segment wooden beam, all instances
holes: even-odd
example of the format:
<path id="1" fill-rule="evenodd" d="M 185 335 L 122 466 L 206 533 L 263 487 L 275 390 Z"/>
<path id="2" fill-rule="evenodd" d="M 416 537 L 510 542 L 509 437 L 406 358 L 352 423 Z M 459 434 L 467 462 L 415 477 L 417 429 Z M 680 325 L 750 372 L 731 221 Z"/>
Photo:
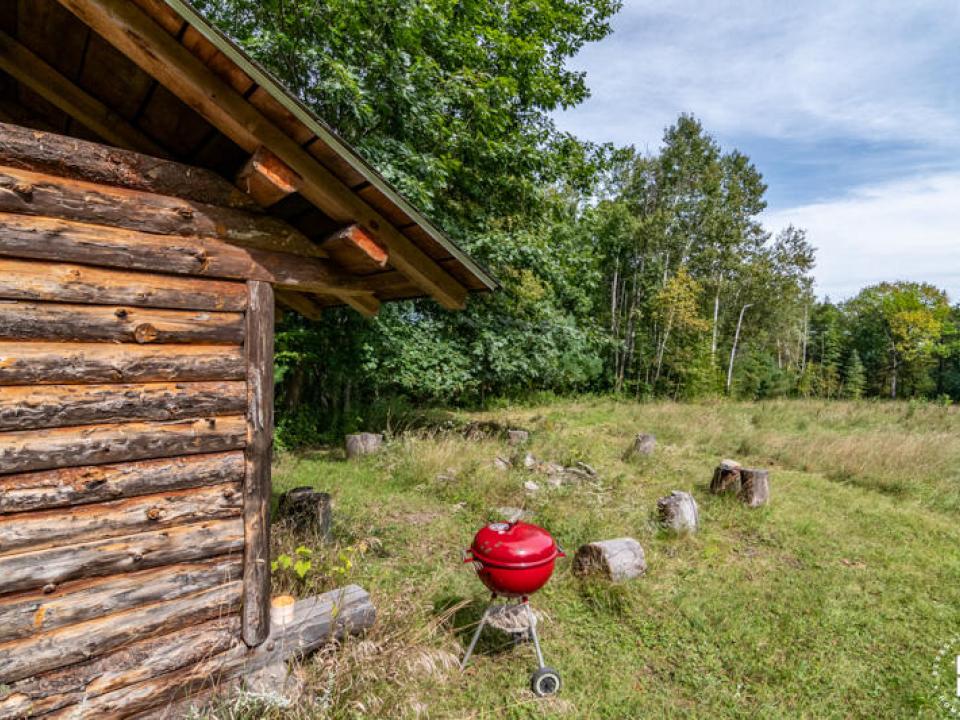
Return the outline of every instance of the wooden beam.
<path id="1" fill-rule="evenodd" d="M 248 160 L 237 176 L 236 183 L 240 190 L 252 197 L 261 207 L 268 208 L 296 191 L 301 179 L 284 163 L 265 147 L 260 147 Z"/>
<path id="2" fill-rule="evenodd" d="M 297 143 L 267 119 L 244 98 L 221 80 L 198 59 L 139 9 L 125 0 L 59 0 L 63 5 L 239 145 L 251 153 L 265 145 L 302 178 L 299 188 L 301 194 L 338 222 L 359 224 L 381 240 L 389 250 L 391 263 L 446 307 L 454 309 L 463 307 L 467 293 L 464 287 L 399 231 L 382 215 L 355 194 Z"/>
<path id="3" fill-rule="evenodd" d="M 248 281 L 246 354 L 248 403 L 247 418 L 246 476 L 244 488 L 244 580 L 242 626 L 243 640 L 252 648 L 265 640 L 270 630 L 270 530 L 269 523 L 273 429 L 274 374 L 273 351 L 274 329 L 274 298 L 271 284 L 260 281 Z"/>
<path id="4" fill-rule="evenodd" d="M 84 91 L 12 37 L 0 31 L 0 67 L 20 82 L 109 142 L 124 148 L 141 151 L 156 156 L 164 157 L 168 154 L 163 148 L 127 122 L 124 118 Z"/>
<path id="5" fill-rule="evenodd" d="M 377 315 L 380 307 L 380 302 L 374 295 L 359 295 L 340 298 L 352 308 L 366 317 L 373 317 Z"/>
<path id="6" fill-rule="evenodd" d="M 0 126 L 0 164 L 21 169 L 76 178 L 89 182 L 121 187 L 176 197 L 202 203 L 252 211 L 259 210 L 254 202 L 224 178 L 209 170 L 99 143 L 49 132 L 41 132 L 24 127 L 8 112 L 11 119 Z M 0 119 L 5 115 L 0 108 Z"/>
<path id="7" fill-rule="evenodd" d="M 301 293 L 279 290 L 275 290 L 276 301 L 293 310 L 308 319 L 317 321 L 322 318 L 322 309 L 308 297 Z"/>
<path id="8" fill-rule="evenodd" d="M 329 251 L 341 247 L 347 247 L 354 251 L 358 251 L 376 266 L 380 268 L 385 268 L 389 260 L 389 252 L 378 244 L 372 235 L 358 225 L 354 224 L 336 231 L 323 240 L 320 245 Z"/>

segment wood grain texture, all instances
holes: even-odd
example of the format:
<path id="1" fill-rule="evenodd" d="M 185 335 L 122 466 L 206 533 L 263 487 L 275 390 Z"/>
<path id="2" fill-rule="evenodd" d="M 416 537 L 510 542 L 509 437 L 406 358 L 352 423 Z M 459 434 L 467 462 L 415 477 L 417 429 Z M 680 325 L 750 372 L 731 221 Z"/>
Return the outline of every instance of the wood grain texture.
<path id="1" fill-rule="evenodd" d="M 70 177 L 95 183 L 117 186 L 237 209 L 255 210 L 257 206 L 251 199 L 217 174 L 205 169 L 98 143 L 57 134 L 40 132 L 11 124 L 0 124 L 0 165 Z"/>
<path id="2" fill-rule="evenodd" d="M 239 380 L 245 377 L 243 348 L 229 346 L 191 345 L 120 345 L 73 343 L 34 343 L 0 342 L 0 385 L 100 383 L 231 380 Z"/>
<path id="3" fill-rule="evenodd" d="M 198 563 L 180 564 L 104 578 L 77 581 L 63 585 L 51 593 L 37 592 L 0 598 L 0 643 L 63 627 L 132 608 L 177 598 L 240 579 L 242 564 L 239 555 Z"/>
<path id="4" fill-rule="evenodd" d="M 251 280 L 248 285 L 247 320 L 247 389 L 248 393 L 247 418 L 246 478 L 244 488 L 244 590 L 242 624 L 244 641 L 251 646 L 259 645 L 269 635 L 270 569 L 270 533 L 269 519 L 271 491 L 271 470 L 273 431 L 273 409 L 274 373 L 273 369 L 274 307 L 273 290 L 268 283 Z"/>
<path id="5" fill-rule="evenodd" d="M 59 303 L 32 303 L 0 300 L 0 340 L 48 340 L 61 341 L 153 343 L 242 344 L 244 337 L 244 313 L 232 313 L 186 310 L 166 310 L 121 306 L 97 306 Z"/>
<path id="6" fill-rule="evenodd" d="M 160 421 L 242 413 L 246 411 L 246 384 L 242 380 L 197 382 L 130 384 L 65 385 L 0 386 L 0 431 L 50 428 L 78 425 L 143 421 Z"/>
<path id="7" fill-rule="evenodd" d="M 239 245 L 313 256 L 317 254 L 318 247 L 289 224 L 272 216 L 220 207 L 142 191 L 94 183 L 15 168 L 0 166 L 0 211 L 21 214 L 66 219 L 165 235 L 178 235 L 216 238 Z"/>
<path id="8" fill-rule="evenodd" d="M 0 557 L 0 577 L 5 579 L 0 591 L 4 594 L 40 588 L 73 580 L 127 572 L 176 563 L 194 561 L 242 551 L 243 542 L 243 528 L 241 518 L 228 518 L 161 529 L 120 538 L 96 540 L 67 547 L 60 547 Z"/>
<path id="9" fill-rule="evenodd" d="M 116 423 L 0 433 L 0 475 L 68 467 L 225 451 L 245 447 L 247 439 L 247 426 L 243 416 L 233 415 L 180 421 Z"/>
<path id="10" fill-rule="evenodd" d="M 237 175 L 236 184 L 242 191 L 250 196 L 261 206 L 265 208 L 269 207 L 296 191 L 301 178 L 294 173 L 278 158 L 265 148 L 261 146 L 249 159 Z"/>
<path id="11" fill-rule="evenodd" d="M 0 299 L 31 301 L 44 301 L 106 305 L 132 305 L 143 307 L 239 312 L 245 309 L 245 287 L 240 283 L 221 280 L 198 279 L 98 268 L 61 262 L 38 262 L 0 258 Z M 160 257 L 155 257 L 153 269 L 163 268 Z M 0 245 L 5 236 L 0 226 Z"/>
<path id="12" fill-rule="evenodd" d="M 235 612 L 239 604 L 242 582 L 235 581 L 182 597 L 100 617 L 96 619 L 0 644 L 0 683 L 9 683 L 50 670 L 83 661 L 121 647 L 134 640 L 165 632 Z"/>
<path id="13" fill-rule="evenodd" d="M 242 505 L 242 485 L 230 483 L 142 496 L 92 505 L 77 506 L 72 508 L 40 511 L 0 516 L 0 556 L 18 552 L 30 551 L 91 540 L 122 536 L 149 530 L 205 520 L 239 516 Z"/>
<path id="14" fill-rule="evenodd" d="M 173 633 L 140 640 L 113 652 L 76 665 L 30 677 L 12 684 L 5 696 L 0 693 L 0 720 L 17 720 L 38 715 L 82 702 L 86 698 L 92 698 L 156 676 L 162 675 L 244 646 L 240 637 L 239 616 L 233 615 L 182 628 Z"/>
<path id="15" fill-rule="evenodd" d="M 31 511 L 101 502 L 142 495 L 231 482 L 242 482 L 245 476 L 245 460 L 243 450 L 228 452 L 176 457 L 134 462 L 58 469 L 13 475 L 0 475 L 0 514 Z"/>

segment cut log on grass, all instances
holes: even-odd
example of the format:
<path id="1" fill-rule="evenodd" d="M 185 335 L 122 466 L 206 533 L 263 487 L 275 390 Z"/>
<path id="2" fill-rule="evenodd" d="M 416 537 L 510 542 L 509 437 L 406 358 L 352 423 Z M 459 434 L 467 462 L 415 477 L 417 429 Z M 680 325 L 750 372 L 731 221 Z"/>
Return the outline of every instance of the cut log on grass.
<path id="1" fill-rule="evenodd" d="M 597 573 L 601 573 L 614 582 L 618 582 L 635 578 L 645 573 L 647 567 L 643 550 L 638 541 L 632 538 L 620 538 L 584 544 L 576 553 L 573 569 L 575 574 L 583 576 Z"/>
<path id="2" fill-rule="evenodd" d="M 710 488 L 712 494 L 737 493 L 740 491 L 742 466 L 738 462 L 728 459 L 723 459 L 715 469 Z"/>
<path id="3" fill-rule="evenodd" d="M 658 518 L 661 525 L 666 529 L 678 534 L 695 533 L 699 527 L 699 517 L 697 503 L 691 494 L 680 491 L 673 491 L 670 495 L 662 498 L 657 501 Z"/>
<path id="4" fill-rule="evenodd" d="M 653 454 L 656 444 L 655 436 L 650 434 L 638 433 L 634 439 L 631 445 L 624 453 L 624 459 L 628 460 L 639 457 L 649 456 Z"/>
<path id="5" fill-rule="evenodd" d="M 741 485 L 739 493 L 739 497 L 742 502 L 750 507 L 758 507 L 768 504 L 770 495 L 769 478 L 769 471 L 764 469 L 742 468 L 741 473 Z"/>
<path id="6" fill-rule="evenodd" d="M 332 523 L 332 500 L 329 494 L 310 487 L 299 487 L 285 492 L 280 495 L 278 508 L 279 518 L 301 531 L 307 531 L 323 539 L 329 539 Z"/>
<path id="7" fill-rule="evenodd" d="M 529 439 L 529 431 L 515 429 L 507 431 L 508 439 L 508 443 L 512 446 L 517 446 L 526 443 Z"/>
<path id="8" fill-rule="evenodd" d="M 365 433 L 350 434 L 346 436 L 345 440 L 347 459 L 355 459 L 365 455 L 373 454 L 381 450 L 384 442 L 384 434 L 363 432 Z"/>

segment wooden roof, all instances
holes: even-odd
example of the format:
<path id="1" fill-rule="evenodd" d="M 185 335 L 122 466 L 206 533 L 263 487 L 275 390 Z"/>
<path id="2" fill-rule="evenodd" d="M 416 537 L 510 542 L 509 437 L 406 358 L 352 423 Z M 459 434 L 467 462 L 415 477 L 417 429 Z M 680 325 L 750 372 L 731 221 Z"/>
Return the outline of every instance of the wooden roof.
<path id="1" fill-rule="evenodd" d="M 448 308 L 462 307 L 467 293 L 496 289 L 496 281 L 396 191 L 342 139 L 183 0 L 0 0 L 0 120 L 91 140 L 211 169 L 249 193 L 267 212 L 288 222 L 309 238 L 344 273 L 370 283 L 378 301 L 431 295 Z M 358 307 L 350 299 L 325 294 L 310 299 L 320 307 L 347 303 L 368 314 L 376 308 Z M 286 292 L 287 305 L 300 302 Z"/>

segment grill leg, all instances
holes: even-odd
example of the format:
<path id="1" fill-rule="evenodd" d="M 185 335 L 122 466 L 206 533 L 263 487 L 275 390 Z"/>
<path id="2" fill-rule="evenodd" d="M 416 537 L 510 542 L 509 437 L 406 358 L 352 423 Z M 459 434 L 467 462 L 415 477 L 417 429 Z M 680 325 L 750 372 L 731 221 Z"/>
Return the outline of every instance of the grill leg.
<path id="1" fill-rule="evenodd" d="M 490 605 L 485 610 L 479 622 L 476 630 L 468 647 L 460 666 L 461 671 L 465 668 L 474 650 L 486 621 L 490 610 Z"/>
<path id="2" fill-rule="evenodd" d="M 538 662 L 538 667 L 542 669 L 545 665 L 536 629 L 536 622 L 528 602 L 524 600 L 524 605 L 528 616 L 530 633 L 532 637 Z"/>

